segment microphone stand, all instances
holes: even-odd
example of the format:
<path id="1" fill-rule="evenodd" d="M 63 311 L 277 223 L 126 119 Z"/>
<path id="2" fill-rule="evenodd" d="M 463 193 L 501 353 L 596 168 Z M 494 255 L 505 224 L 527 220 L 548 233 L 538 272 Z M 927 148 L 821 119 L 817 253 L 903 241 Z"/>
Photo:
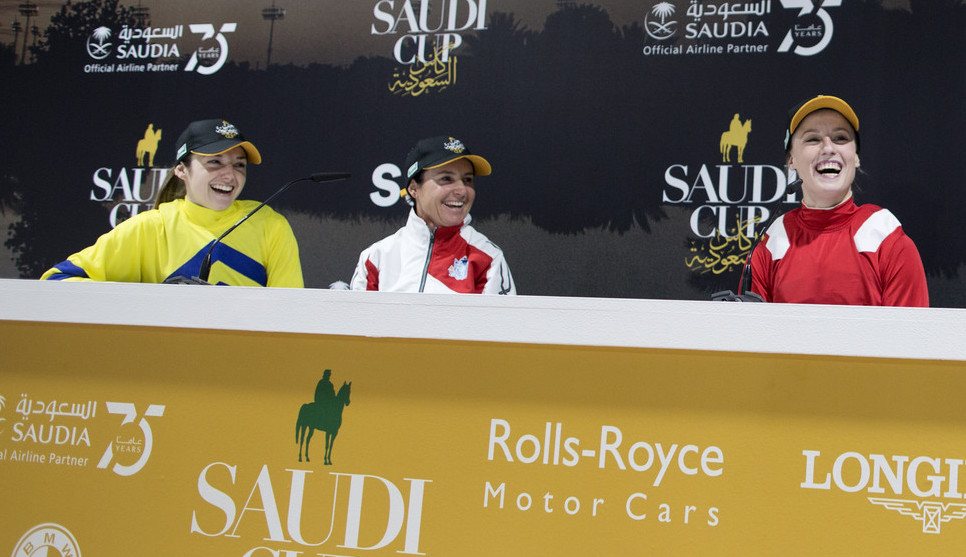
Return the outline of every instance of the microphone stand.
<path id="1" fill-rule="evenodd" d="M 208 249 L 201 263 L 198 276 L 189 278 L 181 276 L 172 277 L 164 281 L 165 284 L 194 284 L 209 285 L 208 280 L 211 268 L 213 250 L 221 241 L 225 237 L 254 214 L 294 184 L 303 181 L 325 182 L 342 180 L 351 177 L 351 173 L 317 173 L 290 181 L 285 184 L 254 209 L 248 213 L 217 238 Z"/>
<path id="2" fill-rule="evenodd" d="M 764 225 L 758 228 L 742 268 L 739 280 L 737 295 L 729 290 L 712 293 L 712 301 L 762 302 L 765 300 L 759 295 L 751 291 L 743 292 L 746 275 L 749 288 L 751 284 L 751 275 L 750 260 L 756 248 L 775 219 L 783 213 L 780 209 L 783 201 L 789 194 L 797 192 L 802 183 L 802 179 L 798 178 L 787 184 L 785 191 L 769 208 L 769 216 Z"/>

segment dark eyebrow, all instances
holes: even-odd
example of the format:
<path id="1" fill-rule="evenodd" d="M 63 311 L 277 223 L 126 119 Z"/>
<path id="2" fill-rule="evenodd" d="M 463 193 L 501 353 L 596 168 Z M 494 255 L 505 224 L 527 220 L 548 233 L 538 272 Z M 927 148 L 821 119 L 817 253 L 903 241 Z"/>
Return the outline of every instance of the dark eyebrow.
<path id="1" fill-rule="evenodd" d="M 853 129 L 842 126 L 844 127 L 836 127 L 831 130 L 832 133 L 836 133 L 845 132 L 851 134 L 853 133 Z M 813 133 L 820 133 L 817 128 L 811 128 L 802 130 L 802 135 Z"/>

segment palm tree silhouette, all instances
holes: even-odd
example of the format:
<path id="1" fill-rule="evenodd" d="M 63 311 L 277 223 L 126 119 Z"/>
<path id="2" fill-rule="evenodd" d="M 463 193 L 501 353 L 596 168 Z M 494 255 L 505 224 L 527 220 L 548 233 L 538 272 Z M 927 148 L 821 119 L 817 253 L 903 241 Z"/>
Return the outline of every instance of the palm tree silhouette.
<path id="1" fill-rule="evenodd" d="M 674 5 L 668 2 L 660 2 L 653 7 L 651 11 L 656 16 L 660 18 L 662 23 L 666 23 L 666 18 L 671 16 L 675 11 Z"/>

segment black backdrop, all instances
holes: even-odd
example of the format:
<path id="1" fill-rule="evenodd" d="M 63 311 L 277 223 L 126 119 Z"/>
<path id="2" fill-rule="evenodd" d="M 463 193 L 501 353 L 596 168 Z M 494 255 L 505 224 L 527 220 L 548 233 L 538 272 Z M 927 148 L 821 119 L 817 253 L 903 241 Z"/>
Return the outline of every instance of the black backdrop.
<path id="1" fill-rule="evenodd" d="M 462 0 L 486 8 L 485 27 L 462 30 L 450 63 L 404 65 L 394 58 L 393 47 L 406 25 L 388 39 L 373 32 L 387 26 L 374 13 L 400 13 L 404 1 L 364 0 L 373 15 L 359 26 L 359 57 L 343 63 L 327 62 L 323 50 L 312 63 L 264 63 L 233 58 L 231 49 L 247 41 L 244 26 L 226 34 L 228 49 L 186 29 L 195 22 L 189 12 L 175 20 L 138 21 L 130 8 L 109 1 L 77 2 L 49 22 L 45 34 L 20 65 L 20 46 L 4 46 L 0 103 L 7 113 L 0 134 L 0 197 L 10 228 L 3 237 L 20 277 L 33 278 L 109 229 L 112 210 L 122 219 L 138 201 L 124 198 L 123 183 L 131 181 L 145 199 L 157 174 L 136 163 L 135 148 L 149 123 L 162 131 L 154 167 L 171 164 L 176 136 L 189 120 L 220 116 L 237 123 L 261 150 L 265 163 L 251 171 L 244 198 L 263 199 L 289 179 L 319 171 L 352 171 L 352 180 L 336 185 L 300 185 L 272 204 L 290 218 L 298 238 L 308 287 L 349 279 L 359 250 L 401 224 L 407 209 L 401 201 L 383 208 L 371 198 L 395 199 L 377 185 L 393 177 L 382 164 L 401 165 L 407 149 L 421 136 L 456 135 L 494 165 L 494 175 L 480 179 L 473 214 L 477 227 L 504 248 L 522 294 L 704 299 L 714 290 L 737 288 L 738 265 L 747 243 L 735 237 L 740 207 L 770 205 L 753 196 L 745 177 L 762 171 L 763 198 L 775 193 L 787 108 L 818 93 L 842 96 L 854 106 L 861 120 L 863 173 L 858 177 L 857 201 L 889 207 L 918 246 L 928 275 L 932 306 L 966 307 L 962 277 L 966 240 L 959 212 L 962 202 L 959 140 L 966 123 L 966 4 L 958 0 L 915 1 L 891 7 L 878 2 L 815 2 L 804 15 L 777 0 L 751 4 L 615 1 L 550 7 L 540 25 L 529 26 L 513 15 L 521 0 Z M 178 40 L 157 38 L 152 43 L 178 46 L 178 56 L 95 60 L 89 52 L 96 27 L 112 29 L 115 58 L 125 24 L 129 29 L 185 29 Z M 752 121 L 741 163 L 734 148 L 725 162 L 718 143 L 734 115 Z M 213 51 L 224 64 L 210 75 L 184 70 L 192 54 Z M 121 72 L 121 64 L 172 63 L 178 71 Z M 614 22 L 610 13 L 639 4 L 639 17 Z M 822 36 L 828 43 L 813 55 L 796 54 L 795 47 L 814 47 Z M 725 211 L 724 236 L 705 238 Z M 304 15 L 333 24 L 320 6 Z M 454 3 L 431 0 L 430 5 L 444 13 Z M 414 41 L 403 40 L 402 57 L 411 56 Z M 224 2 L 224 21 L 232 20 L 232 3 Z M 119 186 L 107 200 L 103 183 Z M 786 35 L 793 37 L 792 49 L 781 49 Z M 92 71 L 110 64 L 114 72 Z"/>

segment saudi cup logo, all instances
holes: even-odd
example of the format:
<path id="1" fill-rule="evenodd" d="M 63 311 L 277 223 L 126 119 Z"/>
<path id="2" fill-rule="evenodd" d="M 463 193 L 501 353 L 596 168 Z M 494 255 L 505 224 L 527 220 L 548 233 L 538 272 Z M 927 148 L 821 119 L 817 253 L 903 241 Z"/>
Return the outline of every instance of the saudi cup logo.
<path id="1" fill-rule="evenodd" d="M 88 37 L 86 45 L 88 54 L 95 60 L 101 60 L 107 57 L 111 54 L 113 43 L 108 42 L 111 36 L 111 30 L 107 27 L 102 26 L 95 29 L 93 33 Z"/>
<path id="2" fill-rule="evenodd" d="M 672 37 L 676 32 L 677 21 L 669 18 L 675 14 L 675 6 L 669 2 L 660 2 L 652 7 L 645 17 L 645 30 L 650 37 L 657 40 L 665 40 Z"/>

